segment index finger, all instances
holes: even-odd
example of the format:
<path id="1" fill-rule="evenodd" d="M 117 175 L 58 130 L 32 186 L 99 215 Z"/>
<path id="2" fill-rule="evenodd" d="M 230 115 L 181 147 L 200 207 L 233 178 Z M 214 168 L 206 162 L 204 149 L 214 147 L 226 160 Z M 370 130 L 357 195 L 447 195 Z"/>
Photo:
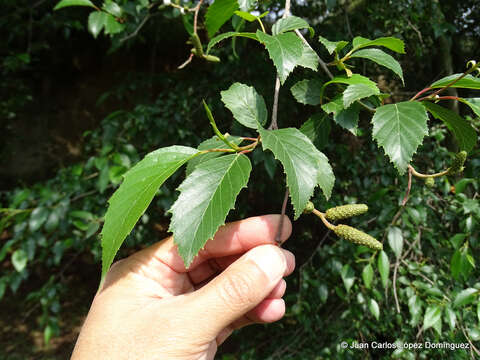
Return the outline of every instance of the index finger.
<path id="1" fill-rule="evenodd" d="M 241 254 L 257 246 L 265 244 L 274 244 L 276 235 L 281 217 L 281 215 L 263 215 L 229 223 L 219 228 L 213 239 L 207 241 L 204 248 L 198 253 L 190 267 L 186 270 L 183 260 L 180 256 L 172 236 L 141 251 L 143 255 L 155 258 L 177 272 L 186 272 L 192 270 L 205 261 L 211 258 L 222 257 L 232 255 Z M 292 228 L 290 221 L 286 215 L 283 222 L 282 236 L 280 241 L 284 242 L 290 236 Z"/>

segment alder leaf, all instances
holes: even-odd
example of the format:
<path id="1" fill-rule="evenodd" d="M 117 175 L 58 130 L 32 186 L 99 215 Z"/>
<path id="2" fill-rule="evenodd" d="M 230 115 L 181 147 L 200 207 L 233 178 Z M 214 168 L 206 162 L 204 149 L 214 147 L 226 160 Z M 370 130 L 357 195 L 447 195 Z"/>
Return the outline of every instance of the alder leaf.
<path id="1" fill-rule="evenodd" d="M 278 75 L 282 84 L 283 84 L 290 73 L 291 73 L 302 57 L 304 44 L 296 34 L 291 32 L 279 34 L 274 36 L 269 35 L 257 30 L 256 34 L 258 39 L 265 44 L 270 57 L 272 60 L 277 70 Z"/>
<path id="2" fill-rule="evenodd" d="M 319 57 L 315 51 L 308 45 L 307 44 L 303 44 L 303 50 L 301 58 L 298 61 L 297 65 L 302 67 L 311 69 L 312 70 L 317 71 L 319 62 Z"/>
<path id="3" fill-rule="evenodd" d="M 309 118 L 300 128 L 299 130 L 307 136 L 316 147 L 320 150 L 327 145 L 331 129 L 330 121 L 327 115 L 323 113 L 316 113 Z"/>
<path id="4" fill-rule="evenodd" d="M 263 149 L 272 151 L 274 157 L 282 163 L 286 176 L 286 180 L 292 202 L 295 212 L 295 220 L 299 217 L 303 211 L 307 203 L 313 194 L 314 188 L 319 185 L 327 199 L 330 197 L 335 178 L 331 167 L 326 156 L 315 147 L 308 137 L 299 130 L 295 128 L 285 128 L 277 130 L 266 130 L 260 127 L 259 132 L 261 136 Z"/>
<path id="5" fill-rule="evenodd" d="M 337 42 L 327 40 L 321 36 L 319 36 L 319 40 L 325 47 L 329 53 L 329 54 L 333 54 L 334 51 L 338 52 L 344 48 L 349 43 L 346 41 L 335 41 Z"/>
<path id="6" fill-rule="evenodd" d="M 460 99 L 460 102 L 461 101 L 470 107 L 473 112 L 478 116 L 476 117 L 480 117 L 480 98 L 467 98 L 463 99 Z"/>
<path id="7" fill-rule="evenodd" d="M 333 118 L 336 123 L 343 128 L 349 131 L 356 136 L 358 135 L 358 126 L 360 109 L 360 105 L 355 103 L 351 105 L 348 109 L 345 109 L 343 103 L 343 95 L 338 96 L 330 102 L 323 105 L 322 104 L 322 108 L 326 113 L 333 114 Z"/>
<path id="8" fill-rule="evenodd" d="M 236 198 L 242 188 L 246 187 L 252 167 L 249 158 L 242 154 L 231 154 L 212 159 L 199 164 L 178 188 L 181 193 L 169 212 L 173 213 L 169 231 L 173 232 L 174 240 L 178 247 L 179 253 L 183 259 L 186 268 L 188 268 L 197 254 L 204 246 L 207 241 L 212 238 L 220 226 L 224 224 L 227 215 L 234 206 Z"/>
<path id="9" fill-rule="evenodd" d="M 354 52 L 351 56 L 351 58 L 363 58 L 368 59 L 393 71 L 397 75 L 398 75 L 404 84 L 403 72 L 400 64 L 390 55 L 381 50 L 377 49 L 365 49 Z"/>
<path id="10" fill-rule="evenodd" d="M 309 22 L 307 22 L 301 18 L 294 16 L 289 16 L 285 18 L 280 18 L 272 27 L 272 35 L 276 35 L 293 30 L 305 28 L 309 28 L 310 27 L 308 23 Z"/>
<path id="11" fill-rule="evenodd" d="M 107 14 L 106 18 L 105 19 L 105 34 L 108 35 L 113 35 L 120 32 L 124 30 L 125 26 L 124 24 L 120 23 L 116 20 L 114 16 Z"/>
<path id="12" fill-rule="evenodd" d="M 179 146 L 172 146 L 159 149 L 146 155 L 144 159 L 139 162 L 124 175 L 124 181 L 109 200 L 109 206 L 105 216 L 105 222 L 101 233 L 102 253 L 102 282 L 117 252 L 124 240 L 131 231 L 138 220 L 148 207 L 158 189 L 164 182 L 169 177 L 179 168 L 198 153 L 198 150 L 189 147 Z"/>
<path id="13" fill-rule="evenodd" d="M 398 38 L 390 37 L 383 37 L 372 40 L 366 38 L 360 37 L 355 37 L 353 40 L 353 45 L 354 49 L 359 49 L 371 46 L 382 46 L 387 48 L 398 53 L 404 54 L 405 52 L 404 46 L 404 42 Z"/>
<path id="14" fill-rule="evenodd" d="M 374 87 L 364 84 L 352 84 L 347 87 L 343 93 L 343 104 L 345 109 L 349 108 L 354 102 L 373 95 L 380 95 L 380 90 L 376 86 Z"/>
<path id="15" fill-rule="evenodd" d="M 106 23 L 108 18 L 110 15 L 104 12 L 100 11 L 95 11 L 91 13 L 90 14 L 88 18 L 88 29 L 92 35 L 96 38 L 104 27 Z"/>
<path id="16" fill-rule="evenodd" d="M 453 134 L 456 139 L 461 150 L 469 152 L 473 149 L 477 141 L 477 135 L 475 129 L 463 118 L 454 112 L 436 104 L 428 101 L 424 101 L 423 104 L 434 117 L 443 121 L 447 127 Z"/>
<path id="17" fill-rule="evenodd" d="M 228 90 L 221 91 L 221 100 L 232 113 L 235 119 L 240 123 L 248 128 L 257 129 L 258 124 L 263 125 L 266 123 L 268 112 L 263 97 L 257 93 L 254 87 L 239 83 L 233 83 Z"/>
<path id="18" fill-rule="evenodd" d="M 464 77 L 450 86 L 456 88 L 462 88 L 475 89 L 480 90 L 480 79 L 469 74 Z M 451 83 L 458 78 L 464 74 L 459 73 L 457 74 L 449 75 L 433 83 L 429 88 L 441 88 Z"/>
<path id="19" fill-rule="evenodd" d="M 428 117 L 425 107 L 420 103 L 416 102 L 402 102 L 395 104 L 391 104 L 378 107 L 372 119 L 373 127 L 373 137 L 384 150 L 401 175 L 405 173 L 406 169 L 419 145 L 422 143 L 424 136 L 428 134 L 428 129 L 427 125 Z"/>
<path id="20" fill-rule="evenodd" d="M 212 5 L 209 6 L 207 10 L 205 24 L 209 37 L 211 37 L 220 29 L 222 25 L 230 19 L 238 8 L 240 4 L 235 0 L 215 0 Z"/>
<path id="21" fill-rule="evenodd" d="M 332 79 L 324 84 L 321 91 L 320 97 L 322 98 L 326 87 L 331 84 L 338 83 L 350 85 L 355 84 L 363 84 L 368 86 L 372 88 L 373 89 L 378 89 L 377 84 L 368 78 L 364 76 L 357 74 L 352 74 L 352 76 L 348 77 L 344 75 L 337 76 Z"/>
<path id="22" fill-rule="evenodd" d="M 76 6 L 84 6 L 88 7 L 95 8 L 95 5 L 89 0 L 61 0 L 61 1 L 57 3 L 53 10 L 58 10 L 65 7 Z"/>
<path id="23" fill-rule="evenodd" d="M 320 105 L 320 97 L 322 86 L 322 82 L 317 79 L 305 79 L 298 82 L 292 86 L 290 90 L 292 94 L 297 101 L 302 104 L 315 105 Z"/>
<path id="24" fill-rule="evenodd" d="M 188 161 L 186 169 L 186 176 L 189 176 L 193 171 L 197 165 L 208 160 L 221 156 L 224 153 L 220 152 L 208 152 L 210 153 L 201 154 L 192 159 Z M 221 149 L 226 148 L 226 144 L 215 135 L 215 136 L 200 143 L 197 149 L 200 150 Z M 228 134 L 224 134 L 225 138 L 231 143 L 238 145 L 242 144 L 243 139 L 242 137 L 232 136 Z"/>

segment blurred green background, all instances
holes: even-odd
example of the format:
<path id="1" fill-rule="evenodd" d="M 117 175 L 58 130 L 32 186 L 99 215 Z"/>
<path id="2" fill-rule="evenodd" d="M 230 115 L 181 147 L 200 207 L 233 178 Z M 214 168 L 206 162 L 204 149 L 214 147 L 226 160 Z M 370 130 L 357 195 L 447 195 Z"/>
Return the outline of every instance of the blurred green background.
<path id="1" fill-rule="evenodd" d="M 220 102 L 220 92 L 236 81 L 255 86 L 271 110 L 275 71 L 263 47 L 244 39 L 236 39 L 235 54 L 228 40 L 213 52 L 224 60 L 219 65 L 194 59 L 183 71 L 176 68 L 189 56 L 188 36 L 179 11 L 169 7 L 152 15 L 136 35 L 129 37 L 144 20 L 152 1 L 116 0 L 127 15 L 123 30 L 111 38 L 102 34 L 95 40 L 86 30 L 89 9 L 77 7 L 53 12 L 55 0 L 3 0 L 0 5 L 0 122 L 0 359 L 67 359 L 99 282 L 101 250 L 98 235 L 109 198 L 121 181 L 121 175 L 151 150 L 175 144 L 195 146 L 212 134 L 200 101 L 207 99 L 222 131 L 247 136 Z M 327 232 L 318 220 L 305 215 L 295 222 L 293 234 L 285 246 L 297 255 L 297 268 L 289 278 L 286 296 L 287 315 L 276 324 L 251 326 L 236 333 L 220 349 L 218 359 L 328 359 L 337 358 L 466 359 L 478 357 L 474 351 L 428 350 L 343 350 L 340 341 L 425 342 L 469 343 L 480 349 L 479 262 L 480 205 L 478 201 L 480 160 L 478 147 L 470 154 L 463 176 L 442 178 L 431 189 L 414 179 L 410 200 L 395 226 L 390 226 L 406 191 L 407 177 L 399 177 L 381 150 L 372 142 L 369 118 L 361 118 L 358 137 L 334 125 L 322 150 L 329 158 L 337 177 L 332 198 L 327 203 L 318 192 L 313 202 L 321 208 L 352 202 L 368 203 L 370 213 L 350 221 L 384 242 L 391 271 L 385 287 L 378 273 L 377 258 Z M 316 39 L 318 34 L 330 40 L 351 40 L 355 35 L 370 38 L 393 35 L 406 41 L 406 55 L 396 57 L 404 67 L 405 87 L 388 71 L 371 63 L 359 62 L 357 71 L 378 82 L 382 92 L 391 93 L 394 101 L 406 100 L 433 81 L 452 73 L 463 73 L 467 60 L 480 59 L 480 5 L 478 1 L 292 0 L 292 13 L 309 21 L 317 36 L 308 40 L 325 62 L 331 59 Z M 283 171 L 270 155 L 256 150 L 252 155 L 255 167 L 248 188 L 241 193 L 229 220 L 280 211 L 284 190 Z M 184 176 L 181 171 L 167 181 L 121 249 L 120 258 L 168 235 L 168 210 L 177 195 L 175 189 Z M 446 168 L 456 147 L 445 127 L 438 120 L 430 120 L 430 133 L 414 158 L 415 167 L 425 172 Z M 288 90 L 298 79 L 327 76 L 297 68 L 280 92 L 279 125 L 298 127 L 319 109 L 296 103 Z M 270 10 L 267 27 L 281 14 L 284 2 L 260 1 L 259 11 Z M 468 109 L 452 102 L 451 106 L 479 129 L 480 121 Z M 392 275 L 395 270 L 399 307 L 397 312 L 392 289 Z M 388 242 L 402 242 L 403 250 L 398 258 Z M 435 326 L 423 330 L 424 321 L 433 317 Z M 474 90 L 461 92 L 459 96 L 480 97 Z M 228 31 L 233 25 L 229 22 L 221 29 Z"/>

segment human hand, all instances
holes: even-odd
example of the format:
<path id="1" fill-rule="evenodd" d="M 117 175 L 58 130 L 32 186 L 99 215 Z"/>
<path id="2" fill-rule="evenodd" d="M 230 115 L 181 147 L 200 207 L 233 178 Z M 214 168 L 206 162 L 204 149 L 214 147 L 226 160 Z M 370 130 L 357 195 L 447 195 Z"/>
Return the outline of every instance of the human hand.
<path id="1" fill-rule="evenodd" d="M 234 330 L 253 323 L 266 323 L 279 320 L 285 313 L 285 305 L 282 298 L 287 283 L 281 278 L 290 274 L 295 266 L 295 259 L 293 254 L 274 245 L 274 239 L 280 219 L 280 215 L 265 215 L 227 224 L 219 229 L 213 240 L 208 241 L 190 267 L 186 270 L 171 236 L 114 264 L 108 273 L 102 289 L 96 294 L 72 355 L 72 360 L 95 359 L 213 359 L 218 347 Z M 286 217 L 283 224 L 282 241 L 286 240 L 291 232 L 291 223 Z"/>

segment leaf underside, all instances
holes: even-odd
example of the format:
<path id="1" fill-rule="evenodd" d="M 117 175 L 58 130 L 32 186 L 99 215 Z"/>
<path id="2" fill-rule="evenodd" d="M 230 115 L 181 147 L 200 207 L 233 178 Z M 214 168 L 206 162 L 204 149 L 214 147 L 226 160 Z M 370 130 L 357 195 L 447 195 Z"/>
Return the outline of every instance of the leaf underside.
<path id="1" fill-rule="evenodd" d="M 302 57 L 304 44 L 296 34 L 291 32 L 283 33 L 273 36 L 269 35 L 257 30 L 256 34 L 259 40 L 264 43 L 271 58 L 277 70 L 278 75 L 282 84 L 283 84 L 290 73 L 291 73 Z"/>
<path id="2" fill-rule="evenodd" d="M 421 104 L 417 102 L 401 102 L 396 104 L 391 104 L 378 107 L 372 119 L 373 127 L 373 137 L 377 142 L 379 146 L 383 147 L 385 152 L 398 170 L 400 174 L 404 174 L 414 154 L 418 147 L 422 142 L 424 137 L 428 132 L 427 124 L 428 116 L 425 107 Z"/>
<path id="3" fill-rule="evenodd" d="M 263 97 L 258 94 L 254 88 L 240 83 L 234 83 L 226 90 L 221 92 L 221 100 L 232 113 L 236 121 L 249 128 L 256 129 L 258 124 L 263 125 L 266 123 L 267 117 L 267 109 Z"/>
<path id="4" fill-rule="evenodd" d="M 178 247 L 179 253 L 183 259 L 186 268 L 188 268 L 197 254 L 204 246 L 207 241 L 212 238 L 220 226 L 224 224 L 227 215 L 234 206 L 236 198 L 242 188 L 246 187 L 252 167 L 249 158 L 242 154 L 229 154 L 200 163 L 178 188 L 181 192 L 177 200 L 169 211 L 172 215 L 169 231 L 173 232 L 174 240 Z"/>

